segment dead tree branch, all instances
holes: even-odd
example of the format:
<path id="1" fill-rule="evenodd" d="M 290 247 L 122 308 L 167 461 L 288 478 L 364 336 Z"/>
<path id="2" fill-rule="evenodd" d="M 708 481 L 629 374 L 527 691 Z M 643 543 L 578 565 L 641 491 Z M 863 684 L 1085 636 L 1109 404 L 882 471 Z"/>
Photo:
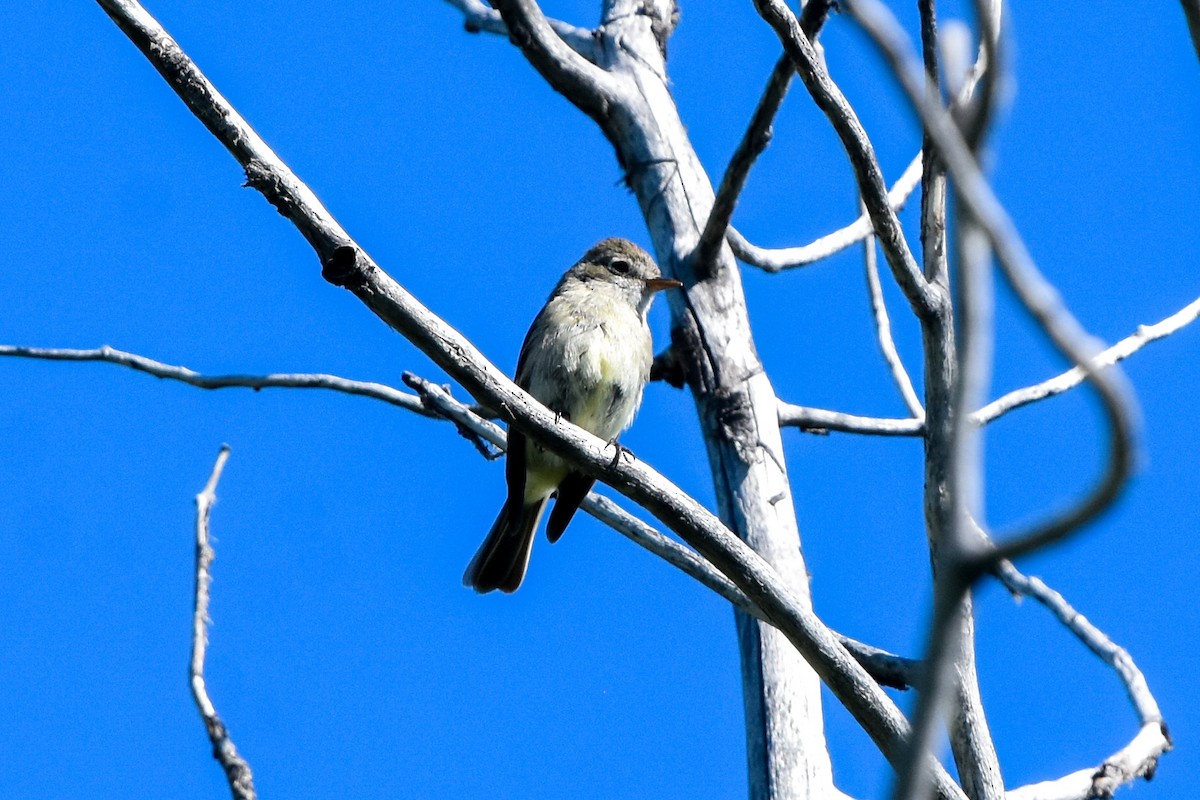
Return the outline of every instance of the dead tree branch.
<path id="1" fill-rule="evenodd" d="M 1090 362 L 1096 370 L 1109 367 L 1131 356 L 1147 344 L 1164 338 L 1182 329 L 1200 317 L 1200 297 L 1176 312 L 1155 324 L 1140 325 L 1134 333 L 1092 357 Z M 978 425 L 984 425 L 1015 409 L 1065 392 L 1083 383 L 1087 378 L 1086 370 L 1076 366 L 1048 380 L 1010 392 L 982 407 L 971 415 L 972 422 Z"/>
<path id="2" fill-rule="evenodd" d="M 196 537 L 194 610 L 192 624 L 192 647 L 189 672 L 189 682 L 192 694 L 213 747 L 213 755 L 223 769 L 234 800 L 257 800 L 250 766 L 239 754 L 226 728 L 209 697 L 204 676 L 211 577 L 210 569 L 215 553 L 210 543 L 209 522 L 211 509 L 216 500 L 216 488 L 230 451 L 228 445 L 222 445 L 204 489 L 196 496 Z"/>
<path id="3" fill-rule="evenodd" d="M 462 13 L 465 30 L 472 33 L 484 32 L 509 37 L 509 30 L 498 12 L 479 0 L 445 0 Z M 595 62 L 597 53 L 594 31 L 551 18 L 547 18 L 547 23 L 559 37 L 575 51 L 590 61 Z"/>
<path id="4" fill-rule="evenodd" d="M 772 273 L 809 265 L 826 258 L 862 241 L 874 231 L 870 214 L 864 212 L 858 219 L 846 226 L 802 246 L 797 247 L 770 249 L 756 246 L 746 239 L 736 228 L 730 227 L 726 235 L 736 257 L 747 264 Z M 895 212 L 902 208 L 920 182 L 922 158 L 919 153 L 908 166 L 886 195 L 888 205 Z"/>

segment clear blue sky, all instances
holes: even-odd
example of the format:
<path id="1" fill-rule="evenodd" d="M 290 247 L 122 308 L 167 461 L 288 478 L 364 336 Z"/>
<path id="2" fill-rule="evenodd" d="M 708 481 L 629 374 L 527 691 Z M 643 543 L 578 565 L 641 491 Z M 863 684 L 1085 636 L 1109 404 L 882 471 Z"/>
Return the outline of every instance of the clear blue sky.
<path id="1" fill-rule="evenodd" d="M 745 787 L 740 688 L 731 614 L 725 604 L 596 522 L 581 517 L 554 548 L 539 540 L 527 584 L 514 596 L 474 596 L 459 577 L 504 497 L 501 463 L 486 463 L 450 428 L 368 400 L 315 392 L 204 392 L 112 367 L 4 360 L 0 362 L 0 716 L 5 722 L 0 797 L 220 798 L 226 791 L 187 692 L 193 505 L 222 441 L 233 447 L 213 521 L 217 544 L 208 683 L 265 797 L 743 797 Z M 0 53 L 1 342 L 68 347 L 111 345 L 207 372 L 321 371 L 397 384 L 403 370 L 443 377 L 347 293 L 327 285 L 301 236 L 242 181 L 241 171 L 95 4 L 4 4 Z M 464 34 L 457 12 L 443 3 L 154 3 L 149 9 L 382 266 L 509 370 L 525 330 L 559 273 L 599 237 L 649 239 L 609 147 L 592 123 L 552 92 L 503 38 Z M 1016 87 L 992 149 L 997 186 L 1039 262 L 1093 332 L 1113 342 L 1200 295 L 1194 243 L 1200 226 L 1200 72 L 1177 3 L 1022 6 L 1012 22 Z M 1184 797 L 1199 766 L 1200 704 L 1194 699 L 1200 514 L 1200 328 L 1142 351 L 1128 366 L 1146 421 L 1138 476 L 1117 509 L 1076 541 L 1027 562 L 1138 659 L 1179 743 L 1154 780 L 1125 795 L 1148 799 Z M 818 611 L 840 631 L 912 655 L 922 641 L 928 598 L 918 443 L 787 432 L 787 454 Z M 1010 787 L 1096 764 L 1131 737 L 1137 726 L 1117 680 L 1039 608 L 987 587 L 979 603 L 982 686 Z M 904 413 L 874 347 L 857 251 L 799 273 L 744 276 L 760 352 L 780 396 L 797 403 L 886 416 Z M 748 1 L 687 2 L 669 53 L 674 92 L 704 165 L 719 177 L 779 50 Z M 848 221 L 856 207 L 847 163 L 827 125 L 797 85 L 735 217 L 742 231 L 763 245 L 801 244 Z M 1005 417 L 989 436 L 989 517 L 1000 527 L 1039 515 L 1077 493 L 1098 470 L 1099 415 L 1084 392 Z M 859 110 L 891 179 L 904 168 L 920 137 L 874 55 L 845 19 L 833 18 L 824 37 L 829 65 Z M 704 502 L 711 503 L 707 466 L 688 396 L 655 384 L 626 444 Z M 881 797 L 890 777 L 873 747 L 831 698 L 828 725 L 839 787 L 857 797 Z M 996 392 L 1045 378 L 1063 367 L 1002 296 Z M 912 369 L 919 363 L 917 326 L 888 286 L 899 346 Z M 549 10 L 584 25 L 596 20 L 595 3 L 563 0 Z M 657 341 L 666 342 L 666 311 L 651 317 Z"/>

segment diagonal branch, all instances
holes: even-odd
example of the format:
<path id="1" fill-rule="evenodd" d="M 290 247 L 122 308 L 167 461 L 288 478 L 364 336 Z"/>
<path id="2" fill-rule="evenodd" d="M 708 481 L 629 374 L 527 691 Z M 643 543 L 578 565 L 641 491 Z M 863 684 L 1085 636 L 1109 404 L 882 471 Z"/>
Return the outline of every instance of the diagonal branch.
<path id="1" fill-rule="evenodd" d="M 703 231 L 692 256 L 702 275 L 709 272 L 709 265 L 726 236 L 734 210 L 751 168 L 771 141 L 773 121 L 783 101 L 795 71 L 791 58 L 785 53 L 778 59 L 745 133 L 734 153 L 721 181 Z M 827 18 L 833 4 L 831 0 L 813 0 L 805 5 L 800 22 L 801 29 L 810 42 L 815 41 Z"/>
<path id="2" fill-rule="evenodd" d="M 580 507 L 593 517 L 687 574 L 743 611 L 767 623 L 771 623 L 762 610 L 728 579 L 694 551 L 680 544 L 619 507 L 615 502 L 595 492 L 590 492 Z M 479 417 L 476 409 L 459 402 L 443 388 L 407 372 L 404 381 L 414 387 L 427 402 L 429 409 L 454 421 L 462 427 L 479 431 L 496 447 L 504 449 L 507 437 L 500 428 Z M 919 670 L 919 662 L 889 653 L 836 633 L 840 642 L 880 685 L 904 690 L 912 685 Z"/>
<path id="3" fill-rule="evenodd" d="M 822 65 L 813 46 L 803 32 L 795 15 L 782 0 L 754 0 L 759 13 L 771 26 L 796 65 L 798 73 L 817 105 L 827 116 L 848 155 L 875 230 L 895 278 L 918 317 L 925 318 L 949 301 L 945 294 L 925 281 L 911 251 L 895 212 L 891 206 L 878 161 L 866 132 L 850 104 Z"/>
<path id="4" fill-rule="evenodd" d="M 192 648 L 189 671 L 189 682 L 194 701 L 198 709 L 213 747 L 213 755 L 223 769 L 234 800 L 257 800 L 250 766 L 239 754 L 235 746 L 209 697 L 204 676 L 211 577 L 210 569 L 215 553 L 210 543 L 209 520 L 211 509 L 216 500 L 216 487 L 230 452 L 228 445 L 222 445 L 206 485 L 195 499 L 197 511 L 195 524 L 196 538 L 194 609 L 192 624 Z"/>
<path id="5" fill-rule="evenodd" d="M 509 37 L 509 31 L 499 12 L 489 7 L 479 0 L 445 0 L 456 8 L 463 14 L 464 28 L 470 33 L 484 32 Z M 597 50 L 594 33 L 589 29 L 575 26 L 553 18 L 547 18 L 547 23 L 556 34 L 575 51 L 592 63 L 596 62 Z"/>
<path id="6" fill-rule="evenodd" d="M 873 232 L 870 213 L 864 212 L 857 220 L 804 246 L 772 249 L 758 247 L 747 240 L 736 228 L 729 227 L 726 236 L 737 258 L 747 264 L 772 272 L 806 266 L 826 258 L 863 240 Z M 895 211 L 902 208 L 920 182 L 922 167 L 922 157 L 919 152 L 886 195 L 888 205 Z"/>
<path id="7" fill-rule="evenodd" d="M 555 90 L 562 94 L 595 119 L 602 119 L 607 115 L 618 86 L 616 78 L 569 47 L 555 31 L 535 0 L 494 0 L 494 5 L 506 25 L 510 38 L 524 53 Z"/>
<path id="8" fill-rule="evenodd" d="M 1083 383 L 1087 378 L 1086 370 L 1076 366 L 1048 380 L 1010 392 L 982 407 L 971 415 L 971 420 L 978 425 L 984 425 L 1013 410 L 1065 392 Z M 1132 355 L 1146 345 L 1175 333 L 1200 317 L 1200 297 L 1179 311 L 1154 324 L 1141 326 L 1132 334 L 1093 357 L 1090 361 L 1095 368 L 1109 367 Z"/>
<path id="9" fill-rule="evenodd" d="M 923 407 L 896 347 L 892 336 L 890 320 L 884 299 L 878 269 L 874 236 L 867 236 L 864 252 L 864 267 L 873 319 L 875 324 L 877 344 L 906 406 L 914 419 L 922 420 L 926 415 Z"/>

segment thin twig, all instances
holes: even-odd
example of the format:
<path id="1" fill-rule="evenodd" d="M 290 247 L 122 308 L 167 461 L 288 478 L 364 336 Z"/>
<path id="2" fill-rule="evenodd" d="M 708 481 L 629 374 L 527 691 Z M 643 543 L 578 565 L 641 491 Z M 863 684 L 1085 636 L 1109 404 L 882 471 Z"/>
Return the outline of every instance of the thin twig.
<path id="1" fill-rule="evenodd" d="M 192 628 L 192 645 L 189 674 L 191 692 L 204 724 L 213 749 L 213 755 L 223 769 L 234 800 L 255 800 L 256 796 L 251 768 L 244 758 L 240 756 L 227 729 L 221 720 L 207 692 L 204 674 L 211 578 L 210 569 L 215 553 L 210 543 L 209 520 L 211 509 L 216 500 L 216 488 L 230 452 L 229 445 L 222 445 L 205 488 L 195 497 L 196 509 L 195 586 Z"/>
<path id="2" fill-rule="evenodd" d="M 470 33 L 484 32 L 509 37 L 509 31 L 499 12 L 478 0 L 445 0 L 456 8 L 463 14 L 464 28 Z M 557 35 L 575 51 L 594 63 L 596 59 L 597 50 L 595 36 L 592 30 L 580 27 L 552 18 L 547 18 L 547 22 Z"/>
<path id="3" fill-rule="evenodd" d="M 925 411 L 895 345 L 891 330 L 891 326 L 878 271 L 874 236 L 867 236 L 864 248 L 864 264 L 872 314 L 875 324 L 877 343 L 907 408 L 914 419 L 923 420 L 925 416 Z"/>
<path id="4" fill-rule="evenodd" d="M 759 620 L 770 624 L 764 613 L 731 582 L 708 562 L 692 550 L 680 544 L 622 509 L 609 499 L 592 491 L 580 506 L 591 516 L 671 564 L 727 600 L 736 607 Z M 920 662 L 899 656 L 863 643 L 838 633 L 837 637 L 841 643 L 880 685 L 906 690 L 914 684 L 920 671 Z"/>
<path id="5" fill-rule="evenodd" d="M 1126 649 L 1118 645 L 1072 606 L 1062 595 L 1037 577 L 1024 575 L 1011 561 L 1004 560 L 997 564 L 993 573 L 1011 593 L 1032 598 L 1052 612 L 1066 628 L 1106 664 L 1113 668 L 1124 686 L 1141 725 L 1164 722 L 1161 711 L 1147 684 L 1145 677 Z"/>
<path id="6" fill-rule="evenodd" d="M 752 166 L 768 145 L 773 135 L 772 128 L 773 120 L 786 94 L 795 71 L 791 58 L 785 53 L 777 60 L 746 131 L 738 145 L 723 176 L 703 230 L 694 250 L 692 258 L 700 275 L 710 273 L 712 260 L 729 229 L 731 218 Z"/>
<path id="7" fill-rule="evenodd" d="M 271 388 L 320 389 L 373 398 L 418 413 L 431 416 L 419 397 L 383 384 L 352 380 L 329 374 L 314 373 L 252 375 L 237 374 L 225 375 L 203 375 L 183 366 L 165 364 L 140 355 L 105 346 L 93 349 L 46 348 L 10 345 L 0 345 L 0 356 L 66 361 L 94 361 L 119 365 L 160 378 L 182 382 L 202 389 L 247 388 L 256 390 Z"/>
<path id="8" fill-rule="evenodd" d="M 971 415 L 972 422 L 978 425 L 984 425 L 1015 409 L 1065 392 L 1083 383 L 1088 378 L 1085 370 L 1076 366 L 1048 380 L 1010 392 L 980 408 Z M 1147 344 L 1169 336 L 1195 321 L 1200 315 L 1200 297 L 1178 311 L 1155 324 L 1139 326 L 1134 333 L 1091 358 L 1091 364 L 1097 369 L 1111 366 L 1135 353 Z"/>
<path id="9" fill-rule="evenodd" d="M 824 433 L 832 431 L 870 435 L 916 437 L 924 434 L 924 421 L 919 418 L 902 419 L 898 418 L 881 418 L 860 416 L 822 409 L 806 407 L 780 401 L 778 406 L 779 422 L 780 426 L 797 427 L 804 431 L 814 433 Z"/>
<path id="10" fill-rule="evenodd" d="M 869 213 L 864 213 L 852 223 L 803 246 L 796 247 L 771 249 L 759 247 L 751 243 L 734 226 L 728 229 L 726 236 L 737 258 L 747 264 L 772 273 L 808 265 L 824 259 L 861 241 L 874 231 Z M 902 208 L 920 182 L 921 175 L 922 155 L 918 153 L 886 195 L 888 206 L 895 211 Z"/>

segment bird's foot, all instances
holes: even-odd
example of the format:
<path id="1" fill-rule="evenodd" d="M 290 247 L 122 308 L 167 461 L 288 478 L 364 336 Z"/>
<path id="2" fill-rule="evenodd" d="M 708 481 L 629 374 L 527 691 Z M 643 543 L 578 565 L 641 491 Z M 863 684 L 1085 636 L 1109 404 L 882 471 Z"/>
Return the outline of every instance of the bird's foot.
<path id="1" fill-rule="evenodd" d="M 632 451 L 621 444 L 615 438 L 608 441 L 607 446 L 613 447 L 615 452 L 611 464 L 612 467 L 616 467 L 623 456 L 633 462 L 636 458 Z"/>

